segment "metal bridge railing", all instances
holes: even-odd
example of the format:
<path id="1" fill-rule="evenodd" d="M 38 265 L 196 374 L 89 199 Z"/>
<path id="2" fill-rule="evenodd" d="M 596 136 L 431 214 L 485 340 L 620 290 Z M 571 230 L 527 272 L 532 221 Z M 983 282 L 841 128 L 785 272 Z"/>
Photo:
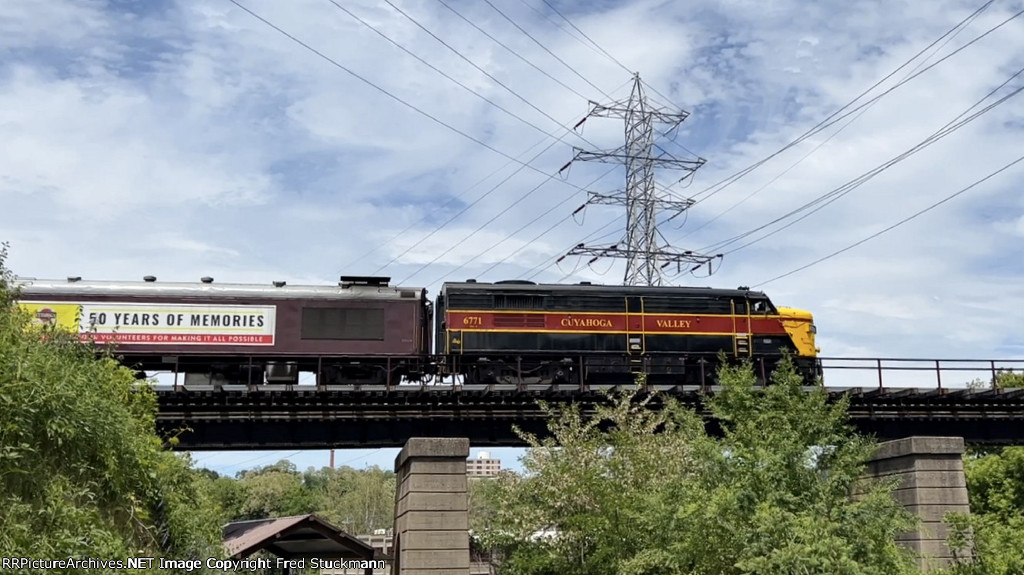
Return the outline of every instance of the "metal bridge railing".
<path id="1" fill-rule="evenodd" d="M 974 386 L 994 387 L 1000 372 L 1024 373 L 1024 359 L 930 359 L 908 358 L 839 358 L 821 357 L 821 363 L 825 387 L 843 387 L 912 388 L 962 389 Z"/>
<path id="2" fill-rule="evenodd" d="M 823 357 L 820 360 L 825 388 L 866 388 L 889 389 L 913 388 L 934 389 L 963 389 L 971 387 L 991 388 L 1001 372 L 1024 373 L 1024 359 L 931 359 L 909 358 L 855 358 Z M 274 385 L 287 390 L 293 388 L 316 389 L 318 363 L 314 363 L 299 366 L 299 385 Z M 184 377 L 180 375 L 189 369 L 189 365 L 185 362 L 170 372 L 158 372 L 158 385 L 169 386 L 179 390 L 184 389 Z M 407 385 L 426 385 L 430 387 L 461 386 L 462 382 L 432 380 L 427 383 L 388 381 L 385 385 L 390 388 Z M 686 380 L 685 385 L 709 386 L 715 383 L 713 370 L 703 371 L 697 381 Z M 755 359 L 755 370 L 762 380 L 768 375 L 767 366 Z M 265 383 L 261 374 L 255 374 L 247 387 L 261 388 Z M 665 383 L 671 386 L 685 384 L 680 380 Z M 516 381 L 503 381 L 498 383 L 524 384 Z"/>

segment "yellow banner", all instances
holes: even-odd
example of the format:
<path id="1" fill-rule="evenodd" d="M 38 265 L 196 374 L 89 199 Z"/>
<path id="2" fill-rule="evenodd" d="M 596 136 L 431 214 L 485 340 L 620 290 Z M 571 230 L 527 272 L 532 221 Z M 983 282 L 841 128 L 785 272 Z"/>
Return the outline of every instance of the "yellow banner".
<path id="1" fill-rule="evenodd" d="M 32 325 L 58 325 L 76 334 L 79 330 L 79 315 L 81 311 L 81 306 L 77 304 L 57 303 L 31 303 L 19 302 L 21 307 L 33 315 Z"/>

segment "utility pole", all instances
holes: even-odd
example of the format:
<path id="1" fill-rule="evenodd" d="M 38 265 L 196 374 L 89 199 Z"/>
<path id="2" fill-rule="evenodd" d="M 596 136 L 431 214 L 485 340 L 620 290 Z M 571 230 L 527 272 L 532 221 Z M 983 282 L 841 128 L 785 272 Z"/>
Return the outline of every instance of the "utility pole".
<path id="1" fill-rule="evenodd" d="M 671 132 L 690 115 L 686 111 L 670 112 L 652 106 L 648 101 L 640 76 L 636 73 L 629 100 L 605 105 L 591 102 L 592 109 L 587 117 L 621 118 L 625 123 L 625 145 L 613 151 L 587 151 L 576 147 L 573 161 L 577 160 L 624 164 L 626 168 L 626 189 L 606 194 L 588 192 L 588 200 L 577 212 L 592 204 L 616 205 L 625 206 L 627 215 L 624 241 L 610 246 L 587 246 L 580 243 L 560 259 L 574 255 L 593 256 L 588 265 L 603 257 L 624 258 L 627 262 L 624 280 L 625 285 L 663 285 L 663 270 L 673 265 L 678 272 L 692 272 L 711 261 L 723 255 L 706 256 L 672 248 L 658 231 L 657 214 L 659 209 L 677 212 L 672 219 L 695 203 L 692 199 L 678 200 L 661 196 L 656 192 L 655 167 L 664 167 L 686 171 L 682 181 L 705 163 L 704 159 L 680 160 L 667 153 L 655 155 L 654 128 L 655 123 L 668 125 L 666 132 Z"/>

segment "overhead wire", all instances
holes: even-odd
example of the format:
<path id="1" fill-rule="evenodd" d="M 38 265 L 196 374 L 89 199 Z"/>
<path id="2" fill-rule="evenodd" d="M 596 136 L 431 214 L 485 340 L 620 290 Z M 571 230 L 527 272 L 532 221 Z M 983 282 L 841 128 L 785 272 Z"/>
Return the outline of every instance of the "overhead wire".
<path id="1" fill-rule="evenodd" d="M 373 273 L 378 273 L 406 255 L 428 239 L 443 230 L 446 226 L 500 188 L 504 184 L 521 172 L 523 168 L 521 167 L 511 173 L 480 196 L 444 221 L 441 225 L 434 227 L 430 232 L 377 268 Z M 529 160 L 534 161 L 562 140 L 560 139 L 554 141 Z M 538 184 L 530 193 L 535 191 L 555 178 L 557 174 L 551 174 Z M 403 283 L 415 275 L 407 277 L 399 283 Z"/>
<path id="2" fill-rule="evenodd" d="M 522 61 L 561 86 L 570 91 L 585 101 L 591 100 L 588 97 L 566 84 L 521 55 L 514 49 L 508 46 L 499 40 L 475 23 L 470 20 L 444 0 L 436 0 L 450 11 L 491 40 Z"/>
<path id="3" fill-rule="evenodd" d="M 399 49 L 460 87 L 510 116 L 549 137 L 557 137 L 554 133 L 549 132 L 497 103 L 463 83 L 419 56 L 371 24 L 334 0 L 326 0 L 339 9 Z M 560 128 L 562 122 L 557 122 Z"/>
<path id="4" fill-rule="evenodd" d="M 581 74 L 573 67 L 566 63 L 563 59 L 558 56 L 506 14 L 497 7 L 489 0 L 484 0 L 490 7 L 547 53 L 573 73 L 600 93 L 608 97 L 607 93 Z"/>
<path id="5" fill-rule="evenodd" d="M 679 238 L 680 241 L 698 232 L 727 214 L 764 190 L 783 177 L 824 146 L 871 109 L 880 100 L 876 100 L 864 108 L 855 116 L 818 144 L 792 164 L 773 178 L 713 217 L 705 221 Z M 989 2 L 963 20 L 954 27 L 955 32 L 951 35 L 947 32 L 945 40 L 938 46 L 934 52 L 923 60 L 903 78 L 905 79 L 915 72 L 950 42 L 966 29 L 968 25 L 976 19 L 991 2 Z M 908 63 L 918 58 L 923 52 L 918 52 Z M 930 45 L 926 50 L 930 49 Z"/>
<path id="6" fill-rule="evenodd" d="M 546 184 L 548 180 L 545 180 L 524 194 L 520 195 L 514 202 L 485 222 L 481 224 L 469 234 L 457 242 L 452 243 L 443 251 L 436 256 L 429 262 L 423 265 L 411 274 L 405 277 L 400 283 L 406 283 L 430 266 L 436 263 L 466 241 L 480 232 L 514 207 L 531 196 Z M 571 199 L 571 196 L 563 200 L 562 204 Z"/>
<path id="7" fill-rule="evenodd" d="M 536 110 L 561 126 L 560 122 L 536 106 L 478 65 L 463 54 L 458 50 L 442 39 L 412 16 L 394 4 L 389 0 L 384 1 L 416 26 L 436 40 L 466 62 L 514 95 L 525 102 Z M 462 85 L 461 83 L 453 79 L 414 54 L 407 50 L 399 44 L 365 22 L 346 9 L 337 4 L 334 0 L 328 0 L 337 7 L 366 25 L 405 51 L 444 76 Z M 450 218 L 432 231 L 429 237 L 438 232 L 445 227 L 470 207 L 476 203 L 475 202 L 459 212 L 454 217 Z M 384 265 L 379 267 L 374 273 L 377 273 L 413 249 L 415 245 L 404 251 L 401 255 L 394 258 Z M 567 135 L 573 132 L 572 128 L 565 128 L 567 131 L 557 140 L 546 148 L 541 153 L 551 148 L 556 143 L 560 141 Z M 539 154 L 526 163 L 528 164 L 538 158 Z M 496 190 L 497 186 L 489 191 L 485 196 Z M 580 136 L 583 141 L 594 145 L 586 139 Z M 511 176 L 500 182 L 502 183 L 507 182 Z M 519 169 L 511 175 L 519 174 Z M 544 183 L 551 180 L 554 176 L 551 176 Z M 577 186 L 569 185 L 578 189 L 582 189 Z M 421 242 L 428 238 L 422 238 Z M 364 254 L 360 260 L 368 254 Z M 553 133 L 548 135 L 553 137 Z"/>
<path id="8" fill-rule="evenodd" d="M 896 228 L 967 192 L 988 180 L 1007 170 L 1016 164 L 1024 161 L 1023 155 L 997 170 L 978 180 L 964 188 L 893 224 L 856 242 L 793 270 L 754 285 L 755 288 L 795 274 L 855 248 Z"/>
<path id="9" fill-rule="evenodd" d="M 446 207 L 455 201 L 460 199 L 487 180 L 496 175 L 512 164 L 517 162 L 521 165 L 513 174 L 517 174 L 523 170 L 526 164 L 535 160 L 539 155 L 525 162 L 521 161 L 522 157 L 526 156 L 531 150 L 544 143 L 548 138 L 543 138 L 526 150 L 514 161 L 509 161 L 468 188 L 422 215 L 419 219 L 385 241 L 377 243 L 375 247 L 365 252 L 357 258 L 344 266 L 349 267 L 362 260 L 384 247 L 427 220 L 435 213 Z M 459 211 L 460 215 L 496 190 L 497 185 L 482 196 L 476 199 L 463 209 Z M 572 128 L 566 128 L 566 133 L 555 142 L 560 141 L 571 132 Z M 377 271 L 398 260 L 394 258 Z M 629 83 L 628 81 L 615 90 L 616 92 Z M 410 248 L 398 256 L 399 258 L 413 248 Z M 431 235 L 435 233 L 440 230 L 434 230 Z M 544 151 L 552 147 L 548 146 Z M 423 237 L 420 241 L 427 239 Z M 579 190 L 586 190 L 578 187 Z"/>
<path id="10" fill-rule="evenodd" d="M 503 157 L 539 173 L 547 175 L 542 170 L 536 167 L 522 162 L 510 155 L 471 135 L 455 127 L 385 89 L 321 52 L 259 15 L 236 0 L 227 0 L 260 21 L 338 68 L 395 101 L 455 133 Z M 565 184 L 572 186 L 569 182 Z"/>
<path id="11" fill-rule="evenodd" d="M 513 177 L 519 173 L 531 162 L 535 160 L 560 141 L 573 130 L 569 127 L 566 134 L 550 144 L 527 162 L 522 165 L 497 184 L 493 186 L 485 193 L 471 202 L 426 235 L 379 267 L 372 273 L 378 273 L 417 247 L 417 245 L 425 241 L 440 231 L 454 220 L 494 192 Z M 558 176 L 558 171 L 547 176 L 531 193 Z M 406 232 L 410 229 L 427 218 L 429 214 L 422 217 L 418 223 L 405 229 Z M 586 191 L 584 187 L 573 185 L 577 190 Z M 393 240 L 405 232 L 401 232 L 391 239 Z"/>
<path id="12" fill-rule="evenodd" d="M 921 75 L 1020 16 L 1024 10 L 1014 14 L 922 70 L 907 77 L 902 81 L 884 92 L 845 114 L 839 116 L 845 110 L 925 53 L 948 36 L 955 33 L 966 23 L 970 22 L 991 5 L 994 0 L 989 0 L 902 65 L 897 68 L 842 107 L 834 112 L 795 140 L 773 154 L 692 196 L 696 198 L 712 189 L 712 196 L 723 188 L 722 184 L 728 185 L 741 178 L 763 164 L 809 137 L 862 109 L 872 104 L 899 87 Z M 552 264 L 550 262 L 544 264 L 542 269 Z M 707 198 L 696 199 L 696 204 Z M 533 274 L 531 278 L 536 276 L 541 270 Z M 605 228 L 614 223 L 609 221 Z"/>
<path id="13" fill-rule="evenodd" d="M 612 97 L 598 87 L 594 84 L 581 75 L 581 74 L 566 63 L 549 49 L 534 37 L 530 33 L 520 26 L 506 14 L 492 4 L 488 2 L 488 4 L 504 18 L 508 21 L 530 39 L 557 60 L 576 74 L 593 87 L 610 99 Z M 516 52 L 510 48 L 499 41 L 490 34 L 486 32 L 463 16 L 463 15 L 446 4 L 443 0 L 439 0 L 443 5 L 465 21 L 470 24 L 479 31 L 483 33 L 489 38 L 497 43 L 507 50 L 508 50 L 521 59 L 532 65 L 532 63 L 525 59 L 520 55 Z M 423 26 L 417 22 L 411 17 L 407 14 L 403 12 L 392 4 L 388 2 L 393 7 L 412 21 L 418 26 L 425 31 L 429 33 L 444 44 L 450 49 L 457 52 L 454 48 L 445 43 L 438 38 L 432 33 Z M 442 257 L 451 251 L 455 247 L 452 246 L 443 254 L 434 259 L 435 262 Z M 659 147 L 662 152 L 670 157 L 674 158 L 674 156 L 669 152 Z M 416 246 L 412 246 L 406 249 L 403 255 L 415 247 Z M 460 244 L 469 239 L 468 237 L 463 239 L 458 243 Z M 509 207 L 501 213 L 506 213 L 512 206 Z M 397 258 L 390 261 L 387 265 L 397 260 Z M 479 230 L 472 233 L 470 237 L 479 231 Z M 414 273 L 419 273 L 423 268 Z M 530 191 L 530 193 L 533 193 L 536 189 Z M 496 216 L 491 220 L 492 221 L 498 217 Z M 647 86 L 655 91 L 653 87 Z M 692 154 L 694 154 L 688 150 L 686 151 Z M 534 68 L 540 69 L 534 65 Z M 522 200 L 517 200 L 516 204 L 517 203 Z M 576 93 L 580 94 L 574 90 L 572 90 Z M 585 137 L 583 141 L 586 141 Z M 443 226 L 446 224 L 442 224 L 442 228 Z M 434 234 L 435 232 L 439 230 L 435 230 Z M 424 240 L 420 240 L 421 242 Z"/>
<path id="14" fill-rule="evenodd" d="M 703 202 L 779 155 L 804 141 L 810 137 L 868 106 L 937 66 L 1023 14 L 1023 9 L 931 64 L 856 107 L 846 111 L 859 100 L 904 68 L 956 30 L 971 18 L 991 5 L 994 0 L 989 0 L 984 5 L 916 54 L 910 59 L 810 129 L 768 156 L 742 169 L 706 188 L 694 196 L 698 203 Z"/>
<path id="15" fill-rule="evenodd" d="M 1023 67 L 1009 78 L 951 121 L 916 145 L 891 159 L 825 194 L 758 227 L 723 241 L 704 247 L 700 251 L 713 250 L 717 251 L 808 209 L 814 207 L 811 211 L 779 228 L 725 253 L 730 254 L 750 246 L 792 226 L 859 187 L 885 170 L 926 148 L 999 106 L 1024 90 L 1024 86 L 1019 87 L 986 107 L 964 118 L 969 112 L 989 98 L 1018 76 L 1024 72 Z"/>
<path id="16" fill-rule="evenodd" d="M 470 65 L 482 73 L 494 82 L 538 112 L 552 121 L 561 126 L 561 122 L 534 104 L 481 67 L 434 33 L 416 19 L 397 6 L 390 0 L 384 0 L 384 2 L 393 8 L 416 26 L 425 32 Z"/>
<path id="17" fill-rule="evenodd" d="M 534 171 L 548 176 L 547 181 L 554 178 L 554 175 L 550 175 L 536 167 L 522 161 L 455 127 L 371 81 L 306 43 L 296 37 L 236 0 L 227 0 L 261 22 L 343 71 L 399 103 L 438 124 L 458 134 L 515 163 L 520 164 L 523 169 L 528 168 Z M 580 191 L 586 190 L 569 182 L 564 182 L 565 184 L 575 188 Z M 565 135 L 572 131 L 570 129 Z"/>
<path id="18" fill-rule="evenodd" d="M 572 38 L 614 63 L 628 74 L 633 74 L 635 71 L 629 68 L 602 47 L 581 29 L 570 19 L 547 0 L 542 0 L 550 9 L 584 37 L 590 44 L 584 42 L 574 35 L 565 30 L 556 24 L 557 27 Z M 653 85 L 644 84 L 653 92 L 663 100 L 662 104 L 671 107 L 677 107 L 670 98 L 661 93 Z M 536 12 L 543 14 L 531 5 L 525 0 L 519 0 L 524 4 L 531 8 Z M 550 21 L 554 23 L 550 18 L 546 18 Z"/>
<path id="19" fill-rule="evenodd" d="M 441 281 L 446 277 L 450 276 L 462 269 L 483 255 L 495 249 L 513 238 L 518 234 L 541 219 L 553 210 L 563 205 L 573 198 L 569 196 L 532 219 L 517 229 L 465 261 L 457 267 L 448 271 L 439 278 L 433 281 L 425 283 L 425 285 L 433 285 Z M 592 186 L 612 173 L 617 168 L 612 167 L 584 187 Z M 556 223 L 560 224 L 572 215 L 564 217 Z M 529 245 L 533 241 L 523 244 L 524 246 Z M 521 249 L 513 253 L 518 253 Z"/>

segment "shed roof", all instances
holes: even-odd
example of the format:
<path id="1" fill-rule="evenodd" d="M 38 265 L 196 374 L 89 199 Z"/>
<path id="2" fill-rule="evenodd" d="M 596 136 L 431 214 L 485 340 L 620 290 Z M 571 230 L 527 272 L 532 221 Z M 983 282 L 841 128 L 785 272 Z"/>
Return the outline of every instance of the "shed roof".
<path id="1" fill-rule="evenodd" d="M 223 531 L 224 546 L 230 558 L 240 559 L 262 550 L 287 559 L 315 558 L 332 559 L 350 559 L 369 560 L 374 558 L 375 551 L 372 546 L 344 532 L 314 515 L 303 515 L 289 517 L 233 522 L 224 526 Z"/>

